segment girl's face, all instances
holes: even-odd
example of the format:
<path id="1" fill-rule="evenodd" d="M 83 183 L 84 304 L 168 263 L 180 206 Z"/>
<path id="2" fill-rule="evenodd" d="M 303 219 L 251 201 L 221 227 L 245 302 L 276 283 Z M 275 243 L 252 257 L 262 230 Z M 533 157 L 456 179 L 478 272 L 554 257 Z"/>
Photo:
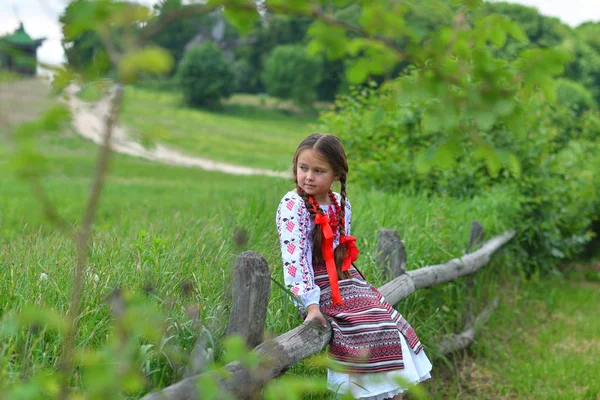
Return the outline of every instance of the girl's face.
<path id="1" fill-rule="evenodd" d="M 328 192 L 333 182 L 339 180 L 339 176 L 335 174 L 332 167 L 320 153 L 312 149 L 305 149 L 299 153 L 297 161 L 297 179 L 299 187 L 312 196 L 321 204 L 329 204 L 329 199 Z"/>

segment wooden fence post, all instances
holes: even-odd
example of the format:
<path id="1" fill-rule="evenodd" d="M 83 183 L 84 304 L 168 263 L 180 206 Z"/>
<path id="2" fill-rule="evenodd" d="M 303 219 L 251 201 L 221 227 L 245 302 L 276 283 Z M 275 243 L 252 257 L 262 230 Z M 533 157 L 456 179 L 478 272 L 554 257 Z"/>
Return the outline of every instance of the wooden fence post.
<path id="1" fill-rule="evenodd" d="M 467 289 L 467 293 L 466 306 L 463 321 L 463 326 L 471 326 L 474 322 L 474 318 L 472 306 L 473 302 L 473 295 L 475 274 L 468 276 L 466 281 Z M 469 238 L 469 243 L 465 253 L 469 253 L 472 248 L 481 244 L 483 241 L 485 234 L 485 230 L 479 221 L 475 220 L 472 223 Z"/>
<path id="2" fill-rule="evenodd" d="M 378 266 L 382 266 L 385 276 L 392 279 L 397 277 L 406 272 L 406 253 L 404 245 L 402 241 L 397 234 L 395 230 L 383 228 L 379 230 L 379 237 L 377 247 L 377 254 L 376 261 Z"/>
<path id="3" fill-rule="evenodd" d="M 270 294 L 270 271 L 267 263 L 263 256 L 255 252 L 247 251 L 239 256 L 236 261 L 232 287 L 232 306 L 226 335 L 239 335 L 244 338 L 249 348 L 253 348 L 263 342 L 264 331 L 266 320 L 268 302 Z"/>
<path id="4" fill-rule="evenodd" d="M 252 351 L 262 360 L 258 366 L 251 370 L 236 361 L 228 364 L 224 367 L 228 375 L 219 379 L 221 393 L 229 393 L 240 399 L 255 398 L 259 395 L 260 388 L 271 380 L 284 373 L 293 365 L 299 361 L 322 350 L 331 339 L 331 329 L 317 329 L 311 324 L 303 324 L 277 337 L 260 344 Z M 416 290 L 435 286 L 475 272 L 489 262 L 491 256 L 516 235 L 516 231 L 506 231 L 483 244 L 481 248 L 474 252 L 438 265 L 432 265 L 409 271 L 378 288 L 382 295 L 393 305 Z M 474 320 L 473 324 L 466 326 L 466 330 L 458 335 L 452 335 L 442 338 L 438 347 L 443 353 L 454 352 L 472 342 L 478 327 L 484 324 L 499 301 L 495 298 Z M 198 381 L 205 375 L 199 374 L 184 379 L 159 391 L 147 394 L 141 400 L 190 400 L 198 398 L 197 389 Z M 252 263 L 261 264 L 268 270 L 266 262 L 258 253 L 246 252 L 242 256 L 249 254 Z M 236 302 L 241 298 L 249 298 L 235 296 Z M 264 328 L 264 318 L 260 326 Z"/>

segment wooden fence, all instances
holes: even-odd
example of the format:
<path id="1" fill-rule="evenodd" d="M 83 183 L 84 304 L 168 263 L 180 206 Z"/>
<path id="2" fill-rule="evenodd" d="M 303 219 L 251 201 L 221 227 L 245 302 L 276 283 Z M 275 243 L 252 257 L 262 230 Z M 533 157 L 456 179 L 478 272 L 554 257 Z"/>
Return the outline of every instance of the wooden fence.
<path id="1" fill-rule="evenodd" d="M 262 386 L 282 374 L 297 362 L 322 350 L 330 341 L 332 332 L 330 325 L 326 330 L 313 324 L 304 324 L 275 338 L 262 342 L 264 331 L 270 287 L 270 271 L 266 261 L 259 253 L 246 252 L 238 257 L 235 266 L 232 309 L 227 333 L 241 335 L 261 360 L 259 365 L 251 370 L 244 367 L 237 361 L 224 366 L 228 373 L 228 379 L 219 378 L 222 392 L 228 392 L 240 399 L 258 398 Z M 378 289 L 393 306 L 418 289 L 430 287 L 454 280 L 463 276 L 470 275 L 467 282 L 468 300 L 463 332 L 442 338 L 437 346 L 440 353 L 447 354 L 467 346 L 473 341 L 477 327 L 485 323 L 499 302 L 494 298 L 478 316 L 473 316 L 471 311 L 473 274 L 489 262 L 491 255 L 515 236 L 515 231 L 508 231 L 485 242 L 476 252 L 467 252 L 474 246 L 482 243 L 484 232 L 480 224 L 475 220 L 472 225 L 468 248 L 463 256 L 438 265 L 427 266 L 416 270 L 406 271 L 406 253 L 402 242 L 394 230 L 380 229 L 377 250 L 377 261 L 391 280 Z M 201 374 L 196 373 L 160 391 L 146 395 L 142 400 L 195 400 L 199 398 L 196 388 Z M 192 360 L 191 365 L 201 364 Z"/>

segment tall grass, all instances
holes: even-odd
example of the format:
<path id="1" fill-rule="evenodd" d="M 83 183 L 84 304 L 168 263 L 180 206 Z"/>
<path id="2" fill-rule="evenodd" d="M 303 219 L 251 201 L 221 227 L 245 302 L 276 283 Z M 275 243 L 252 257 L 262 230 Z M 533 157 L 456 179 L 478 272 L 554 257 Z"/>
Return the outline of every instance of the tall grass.
<path id="1" fill-rule="evenodd" d="M 148 379 L 147 389 L 168 385 L 185 374 L 187 357 L 201 331 L 208 337 L 207 344 L 218 356 L 230 308 L 232 266 L 237 256 L 246 250 L 254 250 L 265 256 L 272 271 L 273 284 L 268 310 L 267 335 L 277 335 L 297 326 L 301 321 L 287 293 L 281 289 L 282 275 L 278 241 L 275 226 L 275 212 L 280 199 L 292 187 L 291 182 L 277 178 L 237 176 L 155 164 L 136 158 L 114 154 L 93 234 L 77 342 L 79 348 L 94 348 L 105 342 L 114 328 L 108 300 L 116 290 L 142 295 L 151 307 L 164 315 L 164 322 L 156 326 L 165 332 L 160 346 L 141 345 L 143 356 L 139 367 Z M 353 231 L 361 251 L 359 266 L 372 283 L 379 286 L 385 280 L 374 261 L 379 227 L 396 229 L 406 244 L 409 270 L 462 255 L 467 243 L 471 220 L 480 220 L 490 237 L 517 225 L 517 198 L 509 189 L 499 188 L 472 199 L 429 198 L 413 193 L 386 194 L 356 187 L 349 178 L 348 192 L 353 208 Z M 68 306 L 75 252 L 71 239 L 56 231 L 44 219 L 27 183 L 15 177 L 10 165 L 11 150 L 2 145 L 0 153 L 0 315 L 3 321 L 29 306 L 42 307 L 64 314 Z M 40 146 L 49 158 L 43 182 L 62 216 L 74 223 L 80 215 L 94 166 L 95 146 L 69 132 L 40 138 Z M 461 330 L 465 299 L 464 283 L 460 280 L 431 289 L 419 291 L 400 303 L 398 308 L 417 330 L 430 355 L 436 359 L 435 340 L 444 334 Z M 56 367 L 61 345 L 60 336 L 46 329 L 4 329 L 0 330 L 0 377 L 3 382 L 12 382 L 32 376 L 35 372 Z M 519 259 L 510 246 L 494 257 L 490 265 L 476 275 L 475 310 L 519 274 Z M 270 157 L 288 163 L 296 142 L 286 138 L 286 144 L 269 141 L 263 152 L 250 154 L 263 162 Z M 289 373 L 324 378 L 324 366 L 316 364 L 314 357 L 295 365 Z M 188 123 L 176 118 L 191 115 L 180 109 L 181 114 L 160 114 L 173 124 Z M 139 101 L 160 104 L 161 100 L 143 93 Z M 227 125 L 232 119 L 218 114 L 206 116 Z M 0 129 L 0 141 L 8 143 L 9 131 Z M 480 347 L 478 351 L 490 355 L 494 349 Z M 434 385 L 436 393 L 453 393 Z M 146 109 L 151 104 L 138 104 L 133 108 Z M 169 107 L 178 108 L 171 96 Z M 235 240 L 244 231 L 245 241 Z M 329 398 L 325 394 L 311 398 Z"/>
<path id="2" fill-rule="evenodd" d="M 191 350 L 198 333 L 185 307 L 197 303 L 200 319 L 216 344 L 224 333 L 230 303 L 232 266 L 237 255 L 248 248 L 261 253 L 268 261 L 275 280 L 281 283 L 280 256 L 274 220 L 279 199 L 293 186 L 284 179 L 234 176 L 155 164 L 142 160 L 115 154 L 101 202 L 91 247 L 78 341 L 79 346 L 96 346 L 104 341 L 111 328 L 111 317 L 106 299 L 116 287 L 144 294 L 150 303 L 168 316 L 168 340 L 184 353 Z M 361 270 L 378 286 L 384 280 L 374 262 L 378 228 L 397 228 L 408 249 L 409 269 L 439 262 L 461 255 L 466 246 L 471 219 L 479 219 L 491 235 L 511 227 L 510 192 L 495 191 L 469 202 L 404 194 L 391 195 L 354 189 L 350 180 L 348 188 L 353 207 L 353 229 L 362 251 L 360 262 Z M 0 282 L 0 313 L 5 314 L 31 304 L 48 307 L 64 314 L 68 305 L 74 249 L 69 238 L 53 231 L 44 220 L 26 183 L 13 177 L 6 162 L 1 161 L 0 171 L 5 178 L 0 188 L 0 265 L 4 265 Z M 81 139 L 69 136 L 45 138 L 42 145 L 50 151 L 45 184 L 50 196 L 66 219 L 73 222 L 80 215 L 93 166 L 94 146 Z M 460 329 L 462 285 L 458 282 L 412 296 L 398 307 L 415 325 L 427 344 L 440 334 Z M 18 374 L 29 374 L 36 369 L 54 367 L 60 347 L 58 337 L 47 337 L 45 333 L 20 332 L 8 339 L 8 348 L 27 352 L 21 360 L 15 360 L 9 368 Z M 280 334 L 296 326 L 301 322 L 287 294 L 273 284 L 266 329 L 269 334 Z M 156 349 L 148 352 L 147 374 L 155 386 L 164 386 L 182 374 L 182 361 L 175 362 Z M 483 297 L 497 272 L 492 265 L 480 278 Z M 247 243 L 238 244 L 233 238 L 240 229 L 247 233 Z M 300 373 L 315 373 L 306 361 L 293 369 Z M 191 296 L 181 288 L 191 283 L 194 290 Z M 0 157 L 6 161 L 9 152 L 1 151 Z"/>

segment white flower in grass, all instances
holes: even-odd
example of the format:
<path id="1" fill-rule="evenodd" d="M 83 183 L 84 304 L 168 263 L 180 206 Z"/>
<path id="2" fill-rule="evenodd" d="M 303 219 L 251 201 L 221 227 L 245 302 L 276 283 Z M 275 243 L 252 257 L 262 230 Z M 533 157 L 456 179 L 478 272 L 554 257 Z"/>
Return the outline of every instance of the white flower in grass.
<path id="1" fill-rule="evenodd" d="M 41 273 L 39 279 L 41 281 L 43 281 L 47 279 L 48 277 L 49 276 L 45 273 Z"/>
<path id="2" fill-rule="evenodd" d="M 99 276 L 97 274 L 93 274 L 92 278 L 94 282 L 98 282 L 99 280 Z"/>

